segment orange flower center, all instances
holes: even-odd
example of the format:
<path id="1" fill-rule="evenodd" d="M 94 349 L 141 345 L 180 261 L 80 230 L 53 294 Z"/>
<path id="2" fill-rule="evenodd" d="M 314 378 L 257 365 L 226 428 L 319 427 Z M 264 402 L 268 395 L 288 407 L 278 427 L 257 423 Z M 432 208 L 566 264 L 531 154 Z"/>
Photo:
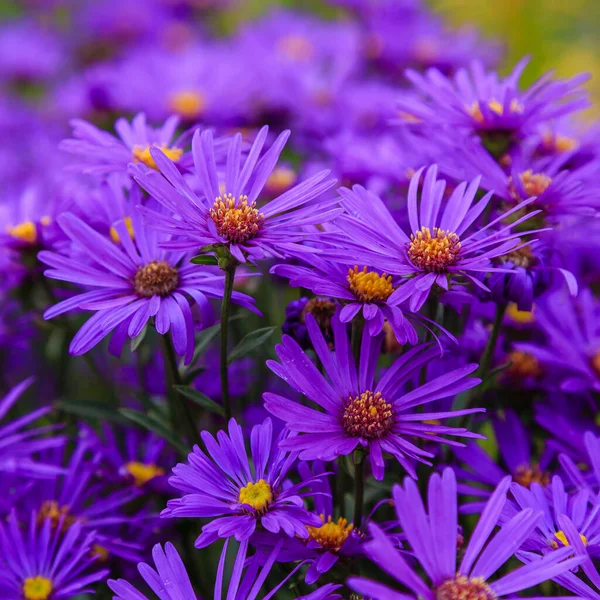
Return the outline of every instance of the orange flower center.
<path id="1" fill-rule="evenodd" d="M 551 478 L 549 473 L 541 470 L 538 464 L 534 464 L 530 465 L 523 465 L 518 467 L 514 476 L 514 481 L 524 487 L 529 488 L 532 483 L 537 483 L 545 487 L 550 483 Z"/>
<path id="2" fill-rule="evenodd" d="M 342 415 L 342 424 L 346 434 L 352 437 L 362 437 L 368 439 L 379 439 L 389 432 L 394 423 L 394 407 L 384 399 L 380 392 L 366 391 L 359 395 L 349 398 Z"/>
<path id="3" fill-rule="evenodd" d="M 496 595 L 492 589 L 488 586 L 483 578 L 471 578 L 457 574 L 454 579 L 447 580 L 438 587 L 435 591 L 435 596 L 436 600 L 496 600 Z"/>
<path id="4" fill-rule="evenodd" d="M 216 227 L 218 234 L 225 238 L 232 243 L 243 243 L 256 236 L 261 229 L 264 222 L 264 215 L 257 210 L 255 201 L 248 205 L 247 196 L 241 195 L 237 201 L 231 194 L 225 194 L 222 196 L 217 197 L 210 211 L 210 215 Z"/>
<path id="5" fill-rule="evenodd" d="M 323 513 L 319 516 L 324 523 L 319 527 L 307 526 L 310 539 L 314 540 L 323 548 L 330 551 L 338 551 L 345 542 L 353 529 L 353 524 L 348 524 L 346 519 L 341 517 L 335 523 L 330 515 L 326 521 Z"/>
<path id="6" fill-rule="evenodd" d="M 442 273 L 448 267 L 454 264 L 457 258 L 461 248 L 460 240 L 458 235 L 452 232 L 447 232 L 436 227 L 433 228 L 433 234 L 429 227 L 422 227 L 421 230 L 411 234 L 411 242 L 409 243 L 408 256 L 412 263 L 419 268 L 427 272 Z"/>
<path id="7" fill-rule="evenodd" d="M 139 268 L 136 273 L 134 281 L 134 287 L 135 291 L 139 296 L 147 298 L 157 295 L 163 297 L 168 295 L 176 289 L 179 283 L 179 278 L 178 271 L 165 261 L 153 261 Z"/>
<path id="8" fill-rule="evenodd" d="M 373 271 L 368 271 L 366 267 L 359 271 L 358 266 L 349 269 L 347 279 L 351 291 L 360 302 L 384 302 L 393 293 L 394 289 L 391 282 L 393 278 L 385 273 L 381 275 Z"/>

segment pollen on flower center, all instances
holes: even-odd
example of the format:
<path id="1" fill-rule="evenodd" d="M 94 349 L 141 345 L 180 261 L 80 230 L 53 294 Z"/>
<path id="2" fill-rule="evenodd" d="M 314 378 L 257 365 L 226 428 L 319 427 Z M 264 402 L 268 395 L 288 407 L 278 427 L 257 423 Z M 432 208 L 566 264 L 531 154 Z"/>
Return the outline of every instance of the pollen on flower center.
<path id="1" fill-rule="evenodd" d="M 50 579 L 39 575 L 34 577 L 26 578 L 23 584 L 23 595 L 26 600 L 48 600 L 53 589 L 53 585 Z"/>
<path id="2" fill-rule="evenodd" d="M 179 283 L 179 275 L 177 269 L 168 264 L 166 261 L 153 261 L 141 267 L 135 273 L 134 286 L 135 291 L 139 296 L 148 298 L 157 295 L 163 297 L 169 295 L 172 291 L 176 289 Z"/>
<path id="3" fill-rule="evenodd" d="M 433 228 L 433 235 L 429 227 L 422 227 L 421 230 L 411 234 L 411 241 L 408 248 L 408 256 L 412 263 L 419 268 L 427 272 L 441 273 L 448 267 L 454 264 L 457 258 L 461 248 L 460 240 L 458 235 L 452 232 L 447 232 L 436 227 Z"/>
<path id="4" fill-rule="evenodd" d="M 312 314 L 317 322 L 321 330 L 328 331 L 331 327 L 331 320 L 335 313 L 336 309 L 336 304 L 330 300 L 316 297 L 309 300 L 302 310 L 302 322 L 304 322 L 307 314 Z"/>
<path id="5" fill-rule="evenodd" d="M 467 111 L 478 123 L 485 123 L 485 118 L 482 112 L 480 103 L 476 100 L 473 104 L 467 107 Z M 499 116 L 504 116 L 504 105 L 495 99 L 492 99 L 486 103 L 489 110 Z M 524 107 L 515 99 L 513 99 L 510 104 L 509 109 L 509 113 L 521 114 L 524 110 Z"/>
<path id="6" fill-rule="evenodd" d="M 37 228 L 35 223 L 31 221 L 25 221 L 14 226 L 10 226 L 6 228 L 7 233 L 14 238 L 22 242 L 33 244 L 37 241 Z"/>
<path id="7" fill-rule="evenodd" d="M 524 246 L 503 256 L 499 259 L 501 263 L 512 262 L 515 266 L 519 266 L 524 268 L 528 268 L 534 265 L 537 260 L 530 246 Z"/>
<path id="8" fill-rule="evenodd" d="M 170 106 L 173 112 L 187 119 L 192 119 L 197 117 L 202 113 L 206 106 L 206 100 L 203 94 L 199 92 L 191 90 L 185 90 L 173 94 L 170 100 Z"/>
<path id="9" fill-rule="evenodd" d="M 273 496 L 271 487 L 264 479 L 260 479 L 257 483 L 250 482 L 244 487 L 240 489 L 239 498 L 239 502 L 250 506 L 259 513 L 265 510 L 273 500 Z"/>
<path id="10" fill-rule="evenodd" d="M 518 309 L 518 305 L 515 303 L 510 303 L 507 308 L 507 315 L 510 319 L 516 323 L 523 324 L 528 324 L 534 322 L 535 318 L 534 311 L 522 311 Z"/>
<path id="11" fill-rule="evenodd" d="M 135 461 L 130 461 L 124 465 L 125 471 L 133 477 L 136 486 L 141 486 L 156 477 L 164 475 L 165 471 L 160 467 L 154 464 L 147 464 Z"/>
<path id="12" fill-rule="evenodd" d="M 478 577 L 474 578 L 470 578 L 463 575 L 457 574 L 454 579 L 447 580 L 435 589 L 435 596 L 436 600 L 496 600 L 496 595 L 492 589 L 488 586 L 483 578 Z"/>
<path id="13" fill-rule="evenodd" d="M 348 272 L 347 280 L 350 286 L 350 290 L 360 302 L 384 302 L 393 293 L 394 289 L 391 282 L 393 278 L 385 273 L 380 275 L 373 271 L 368 271 L 366 266 L 360 272 L 358 266 L 354 266 L 354 268 L 350 268 Z"/>
<path id="14" fill-rule="evenodd" d="M 134 162 L 141 162 L 150 168 L 158 170 L 158 168 L 150 153 L 151 145 L 144 146 L 146 147 L 136 146 L 133 150 L 133 158 Z M 153 146 L 159 148 L 167 157 L 176 162 L 180 159 L 183 153 L 183 149 L 172 147 L 171 148 L 164 146 Z"/>
<path id="15" fill-rule="evenodd" d="M 552 182 L 552 178 L 542 173 L 534 173 L 530 169 L 523 172 L 518 175 L 520 181 L 527 196 L 528 197 L 539 196 L 549 187 Z M 520 196 L 511 177 L 509 180 L 509 185 L 511 194 L 515 200 L 520 200 Z"/>
<path id="16" fill-rule="evenodd" d="M 66 531 L 77 519 L 74 517 L 69 515 L 69 506 L 61 506 L 54 500 L 44 502 L 38 512 L 37 521 L 41 524 L 48 519 L 50 519 L 53 530 L 57 528 L 62 520 L 62 531 Z"/>
<path id="17" fill-rule="evenodd" d="M 507 359 L 511 363 L 507 371 L 508 376 L 518 380 L 524 379 L 529 377 L 536 378 L 542 374 L 542 370 L 538 361 L 533 355 L 519 350 L 516 350 L 509 353 Z"/>
<path id="18" fill-rule="evenodd" d="M 257 235 L 262 227 L 264 220 L 264 215 L 255 208 L 255 202 L 248 204 L 247 196 L 241 195 L 237 201 L 231 194 L 225 194 L 222 196 L 217 197 L 210 211 L 210 215 L 216 227 L 218 234 L 233 243 L 243 243 Z"/>
<path id="19" fill-rule="evenodd" d="M 550 540 L 550 545 L 555 549 L 559 548 L 559 544 L 556 540 L 557 540 L 564 546 L 569 546 L 569 543 L 564 532 L 560 530 L 554 534 L 555 540 Z M 583 534 L 579 534 L 581 540 L 586 547 L 588 543 L 587 538 Z"/>
<path id="20" fill-rule="evenodd" d="M 514 481 L 523 487 L 530 488 L 532 483 L 537 483 L 545 487 L 550 484 L 551 478 L 549 473 L 540 469 L 539 465 L 535 463 L 531 465 L 523 465 L 518 467 L 514 475 Z"/>
<path id="21" fill-rule="evenodd" d="M 342 424 L 345 431 L 349 436 L 370 439 L 378 439 L 384 436 L 392 427 L 394 423 L 394 413 L 393 406 L 384 399 L 380 392 L 366 391 L 359 395 L 349 398 L 342 415 Z"/>
<path id="22" fill-rule="evenodd" d="M 325 517 L 322 513 L 320 517 L 323 523 L 320 527 L 307 526 L 309 538 L 315 541 L 323 548 L 330 551 L 338 551 L 345 542 L 353 529 L 353 524 L 348 524 L 346 519 L 341 517 L 335 523 L 330 515 L 325 522 Z"/>

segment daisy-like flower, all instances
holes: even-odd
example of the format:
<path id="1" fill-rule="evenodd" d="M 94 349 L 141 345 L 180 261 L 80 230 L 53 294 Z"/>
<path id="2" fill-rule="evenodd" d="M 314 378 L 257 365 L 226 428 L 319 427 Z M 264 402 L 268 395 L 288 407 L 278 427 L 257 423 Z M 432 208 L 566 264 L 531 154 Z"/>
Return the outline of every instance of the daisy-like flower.
<path id="1" fill-rule="evenodd" d="M 505 409 L 503 417 L 495 416 L 492 421 L 495 438 L 498 446 L 500 456 L 497 461 L 489 455 L 478 444 L 472 443 L 463 448 L 457 447 L 453 451 L 463 466 L 455 470 L 460 482 L 458 488 L 460 493 L 478 499 L 461 506 L 461 511 L 467 513 L 480 512 L 498 484 L 509 474 L 517 484 L 528 488 L 534 484 L 544 487 L 549 486 L 551 479 L 550 465 L 554 453 L 549 451 L 544 452 L 538 461 L 534 456 L 532 450 L 533 443 L 527 430 L 515 412 Z"/>
<path id="2" fill-rule="evenodd" d="M 122 117 L 115 122 L 116 136 L 95 126 L 89 122 L 79 119 L 71 120 L 74 138 L 63 140 L 59 146 L 60 149 L 76 157 L 78 161 L 70 165 L 69 169 L 103 178 L 112 173 L 117 173 L 122 176 L 124 182 L 130 181 L 126 171 L 130 163 L 141 163 L 153 169 L 157 168 L 150 152 L 151 148 L 158 148 L 183 168 L 190 165 L 190 156 L 186 149 L 189 144 L 192 131 L 188 130 L 178 137 L 174 137 L 179 123 L 179 117 L 170 116 L 161 127 L 154 128 L 148 124 L 144 113 L 139 113 L 129 122 Z"/>
<path id="3" fill-rule="evenodd" d="M 469 282 L 489 292 L 488 288 L 480 281 L 481 274 L 511 271 L 491 264 L 491 260 L 514 250 L 522 244 L 520 237 L 530 232 L 515 233 L 511 230 L 540 211 L 530 212 L 509 224 L 505 223 L 506 218 L 530 203 L 533 199 L 525 201 L 481 227 L 474 226 L 492 198 L 491 192 L 474 204 L 480 178 L 458 184 L 447 200 L 443 200 L 446 182 L 437 178 L 437 165 L 432 165 L 425 173 L 420 203 L 418 197 L 418 187 L 424 168 L 419 169 L 412 178 L 409 186 L 407 205 L 411 233 L 407 234 L 396 222 L 381 199 L 359 185 L 351 189 L 341 188 L 342 204 L 348 213 L 337 219 L 336 223 L 358 249 L 357 253 L 366 262 L 389 274 L 409 278 L 387 298 L 388 304 L 397 304 L 409 300 L 409 309 L 415 313 L 424 303 L 434 287 L 446 292 L 456 282 Z"/>
<path id="4" fill-rule="evenodd" d="M 457 541 L 459 537 L 456 482 L 453 470 L 447 467 L 442 475 L 434 474 L 430 477 L 428 488 L 428 510 L 426 510 L 415 482 L 407 478 L 402 488 L 397 484 L 392 492 L 397 515 L 412 553 L 426 574 L 429 581 L 425 580 L 415 571 L 413 563 L 408 561 L 379 527 L 371 523 L 370 528 L 373 540 L 365 544 L 366 553 L 376 564 L 410 592 L 400 593 L 381 583 L 359 578 L 350 578 L 348 583 L 351 588 L 374 600 L 405 600 L 409 598 L 421 598 L 427 600 L 452 600 L 459 598 L 493 600 L 514 594 L 560 575 L 581 564 L 583 558 L 579 556 L 570 557 L 573 552 L 571 548 L 564 548 L 512 571 L 493 581 L 488 581 L 517 551 L 539 523 L 542 513 L 528 509 L 518 512 L 492 537 L 505 503 L 510 481 L 509 476 L 502 480 L 490 498 L 469 541 L 465 543 L 461 563 L 457 564 Z"/>
<path id="5" fill-rule="evenodd" d="M 583 109 L 589 106 L 586 90 L 581 86 L 589 78 L 589 74 L 580 74 L 568 80 L 552 80 L 552 72 L 543 76 L 525 91 L 519 90 L 518 83 L 529 59 L 524 57 L 515 67 L 510 75 L 501 79 L 495 71 L 486 72 L 484 65 L 479 61 L 474 61 L 469 69 L 460 68 L 454 76 L 448 77 L 435 68 L 429 69 L 423 75 L 410 69 L 405 75 L 423 96 L 422 100 L 408 97 L 398 103 L 402 111 L 420 120 L 427 126 L 457 128 L 467 132 L 498 134 L 508 142 L 534 132 L 540 124 Z M 499 139 L 491 140 L 497 144 Z"/>
<path id="6" fill-rule="evenodd" d="M 307 526 L 318 526 L 322 524 L 319 518 L 303 508 L 301 489 L 311 484 L 310 479 L 297 485 L 283 485 L 287 473 L 296 460 L 296 456 L 278 448 L 281 442 L 287 438 L 288 433 L 284 432 L 277 438 L 273 438 L 272 421 L 267 418 L 263 423 L 252 428 L 251 439 L 251 464 L 244 443 L 242 429 L 233 418 L 229 423 L 229 435 L 222 431 L 217 436 L 217 441 L 205 430 L 201 435 L 209 456 L 196 446 L 188 457 L 188 464 L 178 464 L 173 470 L 174 476 L 169 479 L 171 486 L 184 493 L 182 498 L 169 500 L 166 509 L 161 513 L 162 517 L 212 518 L 211 522 L 203 527 L 201 535 L 196 539 L 196 548 L 206 547 L 218 539 L 233 537 L 239 541 L 248 540 L 259 524 L 272 534 L 282 532 L 289 536 L 308 537 Z"/>
<path id="7" fill-rule="evenodd" d="M 589 465 L 590 469 L 582 472 L 580 468 L 575 462 L 572 457 L 562 452 L 559 457 L 560 462 L 570 483 L 579 490 L 587 490 L 590 495 L 596 494 L 600 488 L 600 439 L 591 431 L 587 431 L 583 436 L 583 442 L 585 450 L 584 464 Z"/>
<path id="8" fill-rule="evenodd" d="M 0 425 L 0 472 L 10 473 L 29 478 L 53 478 L 62 473 L 63 469 L 31 458 L 32 454 L 49 449 L 62 447 L 67 439 L 63 436 L 55 435 L 49 436 L 45 434 L 55 432 L 60 426 L 49 425 L 27 429 L 25 427 L 46 415 L 52 410 L 52 406 L 45 406 L 30 412 L 17 419 Z M 0 400 L 0 419 L 3 419 L 15 404 L 23 393 L 31 384 L 33 380 L 29 378 L 12 388 L 4 398 Z"/>
<path id="9" fill-rule="evenodd" d="M 88 586 L 106 577 L 108 570 L 94 570 L 91 566 L 95 559 L 92 551 L 94 539 L 93 531 L 84 536 L 81 523 L 74 524 L 64 535 L 61 527 L 54 527 L 51 519 L 40 520 L 34 512 L 28 517 L 24 529 L 13 511 L 6 522 L 0 522 L 0 594 L 4 600 L 49 600 L 71 598 L 95 591 Z"/>
<path id="10" fill-rule="evenodd" d="M 158 167 L 159 173 L 138 164 L 133 165 L 131 169 L 134 179 L 156 199 L 176 216 L 171 217 L 152 211 L 145 211 L 149 224 L 158 229 L 178 236 L 178 240 L 163 244 L 167 247 L 197 251 L 202 248 L 223 249 L 239 262 L 261 259 L 270 256 L 281 258 L 287 254 L 311 250 L 301 245 L 305 240 L 316 238 L 314 226 L 329 221 L 339 214 L 339 209 L 331 206 L 338 202 L 334 199 L 312 202 L 335 184 L 335 180 L 327 179 L 329 171 L 323 171 L 295 186 L 265 204 L 260 205 L 260 195 L 276 165 L 290 132 L 286 131 L 279 135 L 267 152 L 260 158 L 268 133 L 266 125 L 258 133 L 246 157 L 242 161 L 242 135 L 238 133 L 230 139 L 225 170 L 217 170 L 213 137 L 211 131 L 195 132 L 192 145 L 196 175 L 200 182 L 200 195 L 193 191 L 170 159 L 158 149 L 151 149 L 151 154 Z"/>
<path id="11" fill-rule="evenodd" d="M 383 328 L 385 320 L 389 322 L 398 342 L 402 344 L 409 342 L 414 345 L 418 340 L 414 327 L 408 322 L 400 306 L 396 303 L 388 302 L 398 284 L 392 277 L 365 266 L 360 268 L 356 265 L 329 262 L 318 256 L 311 255 L 304 258 L 307 265 L 281 264 L 273 267 L 270 272 L 279 276 L 290 278 L 290 286 L 310 289 L 315 294 L 329 297 L 346 302 L 340 313 L 340 320 L 344 323 L 348 323 L 361 312 L 372 335 L 378 334 Z"/>
<path id="12" fill-rule="evenodd" d="M 368 450 L 374 478 L 381 480 L 384 474 L 384 452 L 392 455 L 413 476 L 417 477 L 411 461 L 427 462 L 434 455 L 416 446 L 411 439 L 420 438 L 432 442 L 461 445 L 442 436 L 449 435 L 475 438 L 480 436 L 463 429 L 436 424 L 431 421 L 485 411 L 481 409 L 438 412 L 417 412 L 413 410 L 435 400 L 455 395 L 477 385 L 481 380 L 467 377 L 478 367 L 474 363 L 436 378 L 405 393 L 403 387 L 413 374 L 440 352 L 437 347 L 422 345 L 407 352 L 394 363 L 377 383 L 375 373 L 384 333 L 373 336 L 364 330 L 358 365 L 354 362 L 346 327 L 336 314 L 332 320 L 335 352 L 331 352 L 314 318 L 307 314 L 306 322 L 313 347 L 326 373 L 325 377 L 294 340 L 285 335 L 275 350 L 281 362 L 268 361 L 268 365 L 275 374 L 325 411 L 316 410 L 275 393 L 264 393 L 266 410 L 284 421 L 291 431 L 298 434 L 281 442 L 281 448 L 300 452 L 299 459 L 333 461 L 339 456 L 351 454 L 358 446 Z"/>
<path id="13" fill-rule="evenodd" d="M 47 277 L 75 283 L 92 289 L 65 300 L 47 310 L 43 318 L 48 319 L 73 310 L 90 310 L 95 312 L 74 337 L 70 346 L 71 355 L 82 355 L 114 331 L 108 351 L 119 355 L 127 338 L 135 338 L 152 318 L 159 334 L 164 335 L 170 331 L 175 351 L 189 363 L 194 351 L 194 319 L 191 306 L 195 301 L 205 319 L 213 317 L 208 298 L 222 298 L 224 287 L 224 278 L 217 269 L 190 264 L 188 256 L 176 251 L 165 250 L 159 246 L 166 236 L 144 226 L 141 215 L 134 211 L 129 224 L 122 220 L 114 225 L 117 242 L 103 236 L 73 214 L 63 214 L 58 219 L 60 226 L 73 243 L 73 249 L 64 254 L 47 251 L 39 253 L 40 260 L 51 267 L 45 273 Z M 234 301 L 252 309 L 253 300 L 241 293 L 233 292 Z"/>

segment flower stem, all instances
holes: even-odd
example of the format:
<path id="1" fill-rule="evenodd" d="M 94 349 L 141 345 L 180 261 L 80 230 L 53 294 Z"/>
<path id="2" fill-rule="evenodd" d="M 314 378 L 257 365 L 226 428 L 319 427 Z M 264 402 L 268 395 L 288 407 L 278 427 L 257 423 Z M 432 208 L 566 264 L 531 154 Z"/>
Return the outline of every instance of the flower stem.
<path id="1" fill-rule="evenodd" d="M 179 371 L 177 363 L 177 358 L 173 346 L 171 338 L 166 335 L 162 335 L 167 391 L 171 424 L 174 431 L 178 430 L 187 437 L 190 444 L 195 444 L 200 443 L 200 437 L 196 427 L 192 412 L 186 400 L 173 386 L 183 384 Z"/>
<path id="2" fill-rule="evenodd" d="M 355 476 L 355 494 L 354 517 L 353 521 L 354 525 L 354 528 L 358 529 L 362 523 L 364 500 L 364 490 L 365 468 L 365 456 L 362 452 L 359 459 L 355 456 L 354 460 Z"/>
<path id="3" fill-rule="evenodd" d="M 489 371 L 499 336 L 503 320 L 507 305 L 499 302 L 496 306 L 496 310 L 492 329 L 482 356 L 479 367 L 476 372 L 476 376 L 480 377 L 483 380 Z"/>
<path id="4" fill-rule="evenodd" d="M 229 391 L 228 368 L 228 326 L 231 304 L 231 300 L 235 275 L 237 264 L 230 262 L 225 268 L 225 285 L 224 294 L 221 307 L 220 370 L 221 388 L 223 405 L 225 413 L 225 417 L 228 422 L 232 418 L 232 412 Z"/>

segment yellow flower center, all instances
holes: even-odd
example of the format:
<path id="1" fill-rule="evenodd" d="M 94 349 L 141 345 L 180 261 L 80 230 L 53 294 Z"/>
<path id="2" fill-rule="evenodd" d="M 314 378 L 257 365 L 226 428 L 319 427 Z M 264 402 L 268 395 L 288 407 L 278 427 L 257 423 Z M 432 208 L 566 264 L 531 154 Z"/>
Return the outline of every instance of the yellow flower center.
<path id="1" fill-rule="evenodd" d="M 457 258 L 461 248 L 460 240 L 458 235 L 452 232 L 447 232 L 436 227 L 433 228 L 433 235 L 429 227 L 422 227 L 421 230 L 411 234 L 411 241 L 408 248 L 408 256 L 413 264 L 424 271 L 429 272 L 441 273 L 448 267 L 454 264 Z"/>
<path id="2" fill-rule="evenodd" d="M 297 178 L 297 173 L 292 168 L 285 166 L 281 166 L 274 169 L 266 182 L 265 187 L 270 194 L 281 194 L 291 187 L 295 182 Z"/>
<path id="3" fill-rule="evenodd" d="M 368 271 L 366 267 L 359 271 L 358 266 L 354 266 L 354 269 L 350 268 L 348 272 L 347 280 L 350 286 L 350 290 L 360 302 L 370 302 L 385 301 L 393 293 L 394 289 L 391 282 L 393 278 L 385 273 L 381 275 L 372 271 Z"/>
<path id="4" fill-rule="evenodd" d="M 158 168 L 150 153 L 151 147 L 159 147 L 147 145 L 146 147 L 136 146 L 133 150 L 133 158 L 134 162 L 141 162 L 150 168 L 158 170 Z M 176 163 L 180 159 L 183 153 L 183 149 L 173 147 L 169 148 L 165 146 L 162 146 L 158 148 L 169 158 Z"/>
<path id="5" fill-rule="evenodd" d="M 225 238 L 232 243 L 243 243 L 257 235 L 263 225 L 264 217 L 256 208 L 256 202 L 248 203 L 247 196 L 243 195 L 237 200 L 230 194 L 224 194 L 221 196 L 217 197 L 210 211 L 210 215 L 216 227 L 218 234 Z"/>
<path id="6" fill-rule="evenodd" d="M 146 464 L 134 461 L 131 461 L 125 464 L 125 469 L 133 478 L 136 486 L 140 486 L 157 477 L 164 475 L 165 471 L 160 467 L 154 464 Z"/>
<path id="7" fill-rule="evenodd" d="M 517 468 L 514 477 L 514 481 L 519 484 L 529 489 L 532 483 L 537 483 L 545 487 L 550 483 L 551 478 L 549 473 L 540 469 L 539 465 L 535 463 L 531 465 L 522 465 Z"/>
<path id="8" fill-rule="evenodd" d="M 527 197 L 540 196 L 549 186 L 552 182 L 552 178 L 542 173 L 533 173 L 533 171 L 529 169 L 518 175 L 527 196 Z M 520 196 L 511 178 L 509 180 L 509 185 L 511 194 L 515 200 L 521 200 Z"/>
<path id="9" fill-rule="evenodd" d="M 509 353 L 507 357 L 511 364 L 506 373 L 511 377 L 518 380 L 524 379 L 529 377 L 536 378 L 542 374 L 542 370 L 537 359 L 532 355 L 522 351 L 516 350 Z"/>
<path id="10" fill-rule="evenodd" d="M 576 149 L 579 145 L 578 140 L 570 137 L 558 134 L 554 135 L 551 133 L 545 133 L 543 136 L 543 144 L 546 149 L 551 151 L 553 150 L 560 153 L 570 151 Z"/>
<path id="11" fill-rule="evenodd" d="M 359 395 L 349 398 L 342 415 L 342 424 L 347 435 L 354 437 L 362 437 L 368 439 L 377 439 L 383 437 L 392 427 L 394 423 L 394 413 L 393 406 L 384 399 L 380 392 L 366 391 Z"/>
<path id="12" fill-rule="evenodd" d="M 170 107 L 174 113 L 175 113 L 186 119 L 193 119 L 199 117 L 206 107 L 206 100 L 203 94 L 199 92 L 191 90 L 186 90 L 173 94 L 170 100 Z"/>
<path id="13" fill-rule="evenodd" d="M 131 239 L 134 239 L 134 233 L 132 221 L 131 217 L 126 216 L 123 220 L 126 227 L 129 235 Z M 120 243 L 120 237 L 117 231 L 114 227 L 111 227 L 109 232 L 111 238 L 114 243 Z"/>
<path id="14" fill-rule="evenodd" d="M 506 313 L 510 320 L 516 323 L 521 324 L 526 324 L 533 323 L 535 320 L 534 311 L 523 311 L 519 310 L 516 303 L 510 303 L 507 308 Z"/>
<path id="15" fill-rule="evenodd" d="M 168 295 L 176 289 L 179 283 L 179 275 L 177 269 L 168 264 L 166 261 L 153 261 L 139 268 L 136 273 L 134 281 L 134 287 L 135 291 L 139 296 L 148 298 L 157 295 L 163 297 Z"/>
<path id="16" fill-rule="evenodd" d="M 77 518 L 69 515 L 69 505 L 60 506 L 56 501 L 45 501 L 38 512 L 37 520 L 40 524 L 50 519 L 53 529 L 57 528 L 62 518 L 62 531 L 66 531 L 72 524 L 76 522 Z"/>
<path id="17" fill-rule="evenodd" d="M 569 546 L 569 543 L 563 531 L 560 530 L 554 534 L 555 538 L 564 546 Z M 550 545 L 555 549 L 559 548 L 559 543 L 555 540 L 551 540 Z M 586 547 L 588 542 L 586 537 L 582 534 L 580 534 L 580 539 Z"/>
<path id="18" fill-rule="evenodd" d="M 106 562 L 109 558 L 110 554 L 108 550 L 104 547 L 97 544 L 94 544 L 91 549 L 90 553 L 91 557 L 101 562 Z"/>
<path id="19" fill-rule="evenodd" d="M 42 576 L 36 576 L 34 577 L 30 577 L 25 580 L 23 586 L 23 592 L 25 600 L 48 600 L 53 589 L 52 581 Z"/>
<path id="20" fill-rule="evenodd" d="M 467 112 L 478 122 L 482 124 L 486 121 L 481 110 L 480 102 L 476 101 L 467 108 Z M 487 104 L 487 107 L 494 113 L 499 116 L 504 116 L 504 105 L 495 99 L 491 99 Z M 513 99 L 509 107 L 509 113 L 521 114 L 524 110 L 524 107 L 515 99 Z"/>
<path id="21" fill-rule="evenodd" d="M 330 551 L 338 551 L 345 542 L 353 529 L 353 524 L 348 524 L 346 519 L 341 517 L 335 523 L 330 515 L 326 522 L 322 513 L 320 517 L 324 524 L 318 527 L 307 526 L 310 539 L 314 540 L 322 547 Z"/>
<path id="22" fill-rule="evenodd" d="M 239 498 L 239 502 L 250 506 L 256 511 L 260 513 L 265 511 L 273 499 L 273 496 L 271 487 L 264 479 L 260 479 L 257 483 L 250 482 L 244 487 L 240 489 Z"/>
<path id="23" fill-rule="evenodd" d="M 35 223 L 31 221 L 26 221 L 14 226 L 10 226 L 6 228 L 7 233 L 19 241 L 30 244 L 35 244 L 37 240 L 37 228 Z"/>
<path id="24" fill-rule="evenodd" d="M 300 62 L 304 62 L 310 60 L 314 54 L 314 49 L 312 43 L 304 36 L 292 34 L 279 39 L 277 46 L 279 53 L 289 59 Z"/>
<path id="25" fill-rule="evenodd" d="M 457 574 L 454 579 L 447 580 L 438 587 L 435 591 L 435 596 L 436 600 L 496 600 L 496 595 L 492 589 L 488 586 L 483 578 L 478 577 L 474 578 L 470 578 L 463 575 Z"/>

